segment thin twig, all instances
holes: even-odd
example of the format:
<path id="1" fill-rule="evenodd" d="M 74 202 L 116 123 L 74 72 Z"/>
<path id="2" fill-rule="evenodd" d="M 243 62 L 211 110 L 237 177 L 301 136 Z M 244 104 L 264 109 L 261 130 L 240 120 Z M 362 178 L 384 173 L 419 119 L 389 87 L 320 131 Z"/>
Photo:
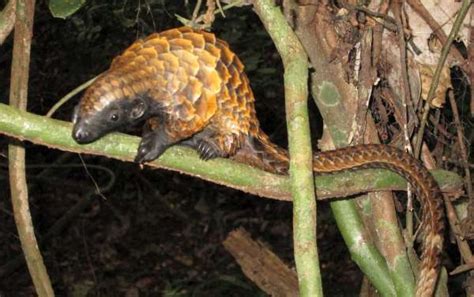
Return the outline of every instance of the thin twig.
<path id="1" fill-rule="evenodd" d="M 202 0 L 197 0 L 197 2 L 194 9 L 192 16 L 192 20 L 191 18 L 192 25 L 195 25 L 196 24 L 196 20 L 202 4 Z"/>
<path id="2" fill-rule="evenodd" d="M 461 256 L 464 262 L 468 263 L 473 260 L 472 252 L 468 243 L 464 237 L 460 228 L 461 224 L 458 217 L 455 209 L 447 194 L 443 194 L 444 202 L 449 225 L 456 240 L 457 246 Z M 435 162 L 430 153 L 426 145 L 424 144 L 422 149 L 423 153 L 423 158 L 424 164 L 428 169 L 432 169 L 437 167 Z"/>
<path id="3" fill-rule="evenodd" d="M 472 90 L 472 86 L 474 86 L 474 26 L 470 26 L 469 30 L 469 34 L 468 55 L 468 66 L 469 64 L 467 71 L 468 74 L 471 87 L 470 108 L 471 117 L 474 117 L 474 93 Z M 471 17 L 470 15 L 471 20 L 474 19 L 474 10 L 471 10 Z"/>
<path id="4" fill-rule="evenodd" d="M 395 19 L 385 13 L 380 11 L 376 12 L 371 10 L 364 6 L 360 5 L 353 5 L 349 3 L 346 1 L 342 1 L 339 3 L 341 3 L 343 7 L 349 10 L 356 10 L 362 12 L 364 12 L 367 16 L 372 17 L 374 21 L 375 21 L 380 25 L 384 27 L 393 32 L 397 32 L 399 29 L 396 24 L 396 23 Z M 386 4 L 383 4 L 379 6 L 383 10 L 385 5 Z M 381 21 L 377 20 L 380 19 Z"/>
<path id="5" fill-rule="evenodd" d="M 453 114 L 457 135 L 460 152 L 461 160 L 461 164 L 463 165 L 465 173 L 465 185 L 467 192 L 468 197 L 470 202 L 474 204 L 473 188 L 472 181 L 470 173 L 468 157 L 466 146 L 464 142 L 464 132 L 463 127 L 461 123 L 459 114 L 456 102 L 452 91 L 450 91 L 448 95 L 449 100 Z"/>
<path id="6" fill-rule="evenodd" d="M 17 1 L 15 0 L 10 0 L 6 5 L 2 11 L 0 13 L 0 46 L 4 42 L 8 35 L 12 32 L 15 22 L 16 11 L 16 7 Z"/>
<path id="7" fill-rule="evenodd" d="M 428 25 L 442 44 L 448 43 L 448 39 L 441 26 L 425 7 L 420 0 L 407 0 L 407 2 L 412 8 Z M 452 53 L 459 61 L 463 61 L 464 58 L 457 48 L 450 49 Z"/>
<path id="8" fill-rule="evenodd" d="M 221 3 L 220 4 L 220 0 L 215 0 L 217 4 L 218 10 L 221 14 L 221 15 L 224 19 L 226 17 Z"/>
<path id="9" fill-rule="evenodd" d="M 69 223 L 87 208 L 94 200 L 97 190 L 94 188 L 87 192 L 84 196 L 79 199 L 77 203 L 66 212 L 62 217 L 58 219 L 40 239 L 40 243 L 45 243 L 56 236 L 69 225 Z M 0 278 L 6 277 L 19 268 L 24 262 L 24 255 L 18 255 L 0 267 Z M 114 173 L 109 169 L 102 166 L 89 164 L 89 168 L 101 170 L 110 177 L 109 178 L 106 184 L 100 188 L 101 192 L 104 193 L 110 190 L 115 183 L 116 178 Z M 82 168 L 84 164 L 70 164 L 52 165 L 52 166 L 44 164 L 45 165 L 29 165 L 28 168 L 44 168 L 42 167 L 51 168 Z"/>
<path id="10" fill-rule="evenodd" d="M 410 144 L 410 137 L 408 133 L 408 109 L 409 107 L 413 108 L 413 101 L 411 96 L 409 79 L 408 75 L 407 50 L 407 44 L 405 39 L 404 28 L 402 17 L 402 9 L 403 1 L 394 1 L 392 6 L 392 10 L 395 16 L 395 20 L 398 28 L 398 33 L 400 57 L 400 66 L 402 81 L 402 91 L 400 94 L 403 109 L 401 112 L 402 127 L 404 143 L 404 148 L 407 152 L 412 153 L 412 148 Z M 407 186 L 408 197 L 407 202 L 406 225 L 407 230 L 405 234 L 407 238 L 407 243 L 411 249 L 413 246 L 413 236 L 414 232 L 413 215 L 413 197 L 410 185 Z"/>
<path id="11" fill-rule="evenodd" d="M 202 17 L 203 16 L 201 16 L 197 18 L 195 23 L 191 22 L 193 21 L 176 14 L 175 15 L 175 16 L 179 22 L 180 22 L 184 25 L 189 26 L 197 26 L 197 22 L 198 23 L 201 21 Z M 244 0 L 236 0 L 222 7 L 222 11 L 224 11 L 234 7 L 239 6 L 245 3 Z M 214 14 L 217 14 L 221 12 L 221 9 L 214 11 Z"/>
<path id="12" fill-rule="evenodd" d="M 21 244 L 27 264 L 29 272 L 37 293 L 41 297 L 54 296 L 54 293 L 49 276 L 45 267 L 35 234 L 28 199 L 28 190 L 25 171 L 25 148 L 19 143 L 9 143 L 9 169 L 11 197 L 15 220 Z M 17 6 L 15 26 L 13 55 L 11 71 L 10 104 L 22 110 L 26 110 L 28 93 L 29 68 L 35 6 L 35 1 L 17 0 Z"/>
<path id="13" fill-rule="evenodd" d="M 470 259 L 472 260 L 466 264 L 462 265 L 459 266 L 449 273 L 450 275 L 454 275 L 462 273 L 467 271 L 474 270 L 474 259 Z"/>
<path id="14" fill-rule="evenodd" d="M 100 75 L 98 75 L 93 78 L 80 85 L 71 91 L 62 98 L 47 112 L 46 117 L 50 117 L 64 104 L 71 98 L 92 84 L 99 76 Z"/>
<path id="15" fill-rule="evenodd" d="M 443 194 L 444 201 L 447 215 L 449 224 L 454 236 L 456 240 L 457 246 L 461 256 L 465 263 L 473 260 L 473 255 L 471 250 L 469 244 L 463 236 L 462 231 L 460 228 L 461 224 L 458 217 L 455 209 L 451 201 L 447 196 L 448 195 Z"/>
<path id="16" fill-rule="evenodd" d="M 465 174 L 464 178 L 466 191 L 468 198 L 467 218 L 464 223 L 467 227 L 468 226 L 474 223 L 474 218 L 472 217 L 474 210 L 474 201 L 473 188 L 468 159 L 468 155 L 465 143 L 464 142 L 464 134 L 463 127 L 461 123 L 459 114 L 456 102 L 452 90 L 448 95 L 449 100 L 453 114 L 457 134 L 459 150 L 460 150 L 460 157 L 461 163 L 464 169 Z"/>
<path id="17" fill-rule="evenodd" d="M 379 65 L 381 58 L 382 54 L 381 54 L 383 46 L 382 45 L 382 39 L 384 30 L 384 26 L 382 24 L 378 23 L 377 23 L 374 28 L 373 47 L 373 56 L 372 60 L 374 65 Z M 383 16 L 387 15 L 387 14 L 389 7 L 389 1 L 385 0 L 383 0 L 380 4 L 378 10 L 378 14 L 379 14 Z"/>

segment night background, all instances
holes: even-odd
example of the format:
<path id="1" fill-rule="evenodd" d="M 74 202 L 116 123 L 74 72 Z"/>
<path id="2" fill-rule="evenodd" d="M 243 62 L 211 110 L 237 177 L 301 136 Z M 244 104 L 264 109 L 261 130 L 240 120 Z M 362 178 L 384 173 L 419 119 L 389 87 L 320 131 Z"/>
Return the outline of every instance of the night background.
<path id="1" fill-rule="evenodd" d="M 294 268 L 291 203 L 265 199 L 192 177 L 165 170 L 142 169 L 136 164 L 94 156 L 64 152 L 25 142 L 29 198 L 36 234 L 57 297 L 58 296 L 267 296 L 246 277 L 234 259 L 225 249 L 222 242 L 232 230 L 242 227 L 255 239 L 262 241 L 288 265 Z M 149 34 L 182 25 L 174 15 L 191 18 L 195 1 L 124 0 L 110 1 L 90 0 L 78 11 L 66 19 L 53 18 L 46 0 L 37 0 L 35 9 L 27 111 L 43 116 L 61 98 L 75 88 L 108 68 L 112 60 L 134 41 Z M 225 11 L 225 19 L 218 13 L 211 29 L 219 38 L 227 41 L 243 62 L 256 98 L 257 115 L 264 130 L 276 144 L 287 147 L 283 77 L 283 66 L 279 55 L 259 19 L 250 6 L 233 8 Z M 0 135 L 0 240 L 0 296 L 35 296 L 35 290 L 23 259 L 11 205 L 7 163 L 9 138 Z M 336 226 L 327 202 L 318 203 L 318 250 L 325 296 L 358 296 L 364 275 L 353 261 Z M 0 103 L 8 103 L 13 38 L 12 34 L 0 48 Z M 321 136 L 322 120 L 313 101 L 309 99 L 313 148 L 317 150 L 317 141 Z M 82 92 L 70 100 L 55 113 L 54 118 L 69 121 Z M 58 230 L 49 230 L 57 221 L 78 205 L 85 208 Z M 450 278 L 453 297 L 462 289 L 463 275 Z M 444 263 L 452 270 L 460 256 L 453 252 Z M 461 83 L 457 85 L 458 97 L 466 94 L 466 85 Z M 140 136 L 140 126 L 123 131 Z M 400 194 L 400 212 L 404 212 L 405 192 Z M 472 124 L 465 112 L 467 135 L 472 129 Z M 451 119 L 450 110 L 443 110 L 441 115 Z M 435 147 L 434 140 L 427 135 L 428 143 Z M 96 195 L 97 187 L 106 189 Z M 7 1 L 0 1 L 1 9 Z"/>

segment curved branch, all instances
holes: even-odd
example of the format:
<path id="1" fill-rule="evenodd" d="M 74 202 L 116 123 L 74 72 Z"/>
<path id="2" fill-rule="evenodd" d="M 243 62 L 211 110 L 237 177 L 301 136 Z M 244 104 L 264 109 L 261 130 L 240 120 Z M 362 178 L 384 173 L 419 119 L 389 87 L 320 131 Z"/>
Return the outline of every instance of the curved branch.
<path id="1" fill-rule="evenodd" d="M 25 149 L 19 142 L 9 144 L 8 149 L 9 177 L 11 197 L 13 212 L 18 233 L 22 248 L 29 272 L 38 296 L 54 296 L 54 292 L 40 251 L 38 245 L 34 230 L 28 199 L 28 190 L 25 169 Z M 17 1 L 16 18 L 14 28 L 14 40 L 9 100 L 11 105 L 16 107 L 22 110 L 26 110 L 28 94 L 29 68 L 35 6 L 35 1 L 24 1 Z"/>
<path id="2" fill-rule="evenodd" d="M 71 137 L 71 123 L 57 120 L 19 110 L 4 104 L 0 104 L 0 134 L 7 135 L 22 140 L 64 151 L 98 155 L 125 161 L 133 161 L 140 138 L 119 133 L 112 133 L 91 144 L 85 145 L 79 145 Z M 174 146 L 166 151 L 159 159 L 146 165 L 152 168 L 162 168 L 193 176 L 259 196 L 280 200 L 291 201 L 288 177 L 271 174 L 229 159 L 219 159 L 207 161 L 201 160 L 196 152 L 186 147 Z M 330 198 L 344 197 L 366 192 L 389 190 L 403 190 L 407 187 L 405 180 L 389 170 L 375 170 L 371 169 L 347 172 L 330 175 L 318 175 L 315 179 L 318 199 L 322 200 Z M 455 192 L 462 188 L 462 180 L 457 174 L 443 170 L 434 170 L 433 173 L 443 192 Z"/>

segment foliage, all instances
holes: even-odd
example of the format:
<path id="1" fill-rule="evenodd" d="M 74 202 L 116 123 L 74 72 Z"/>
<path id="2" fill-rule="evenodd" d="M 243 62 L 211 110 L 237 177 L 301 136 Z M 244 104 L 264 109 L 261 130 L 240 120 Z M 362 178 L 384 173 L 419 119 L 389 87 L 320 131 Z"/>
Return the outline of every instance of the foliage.
<path id="1" fill-rule="evenodd" d="M 86 1 L 87 0 L 50 0 L 49 3 L 49 8 L 53 16 L 54 16 L 58 18 L 65 18 L 73 14 L 74 13 L 83 6 Z"/>

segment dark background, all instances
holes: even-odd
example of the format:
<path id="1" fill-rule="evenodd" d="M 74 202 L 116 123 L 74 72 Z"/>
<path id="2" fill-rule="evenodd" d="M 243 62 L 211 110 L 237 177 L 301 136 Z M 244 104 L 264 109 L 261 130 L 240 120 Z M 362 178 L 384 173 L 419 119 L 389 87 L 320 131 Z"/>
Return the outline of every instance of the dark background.
<path id="1" fill-rule="evenodd" d="M 84 168 L 78 155 L 49 149 L 26 143 L 30 202 L 38 239 L 42 239 L 52 225 L 75 205 L 88 197 L 95 189 L 94 182 L 103 187 L 111 178 L 106 168 L 114 175 L 113 187 L 102 195 L 92 195 L 93 203 L 64 229 L 40 245 L 57 296 L 260 296 L 265 295 L 245 277 L 231 256 L 226 252 L 221 243 L 232 229 L 243 227 L 256 239 L 262 240 L 289 265 L 294 266 L 292 255 L 291 204 L 256 197 L 194 178 L 162 170 L 141 170 L 136 164 L 83 155 L 85 164 L 101 166 Z M 35 17 L 30 74 L 28 111 L 43 115 L 63 96 L 79 85 L 107 69 L 112 59 L 135 40 L 150 33 L 182 25 L 175 20 L 175 13 L 190 19 L 194 5 L 185 5 L 185 1 L 90 1 L 74 15 L 65 20 L 52 18 L 45 1 L 37 1 Z M 286 146 L 286 134 L 282 77 L 283 72 L 279 56 L 256 15 L 248 8 L 234 8 L 225 12 L 227 18 L 217 17 L 212 29 L 219 37 L 227 41 L 243 61 L 257 100 L 257 113 L 264 129 L 279 145 Z M 318 241 L 324 289 L 326 296 L 356 296 L 363 276 L 350 258 L 332 219 L 326 202 L 318 205 Z M 7 167 L 7 138 L 1 136 L 0 141 L 0 188 L 2 192 L 0 206 L 0 264 L 5 265 L 22 253 L 10 205 Z M 0 280 L 0 296 L 32 296 L 34 291 L 25 265 Z M 7 102 L 12 48 L 11 36 L 0 49 L 0 102 Z M 55 118 L 68 120 L 80 96 L 76 96 L 56 113 Z M 321 124 L 315 108 L 311 106 L 313 141 L 317 140 Z M 52 163 L 61 167 L 47 169 Z"/>

